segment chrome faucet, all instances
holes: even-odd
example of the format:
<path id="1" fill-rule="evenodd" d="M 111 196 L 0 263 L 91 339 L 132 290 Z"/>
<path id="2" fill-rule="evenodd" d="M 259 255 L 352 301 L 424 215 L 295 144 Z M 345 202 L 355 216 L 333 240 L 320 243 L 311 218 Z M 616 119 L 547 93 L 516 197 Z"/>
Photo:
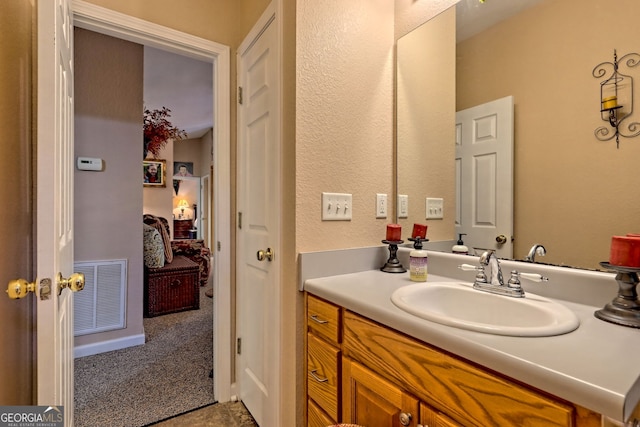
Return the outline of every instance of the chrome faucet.
<path id="1" fill-rule="evenodd" d="M 478 290 L 501 295 L 521 298 L 525 296 L 524 290 L 522 289 L 519 277 L 538 282 L 547 281 L 550 279 L 539 274 L 527 273 L 521 273 L 515 270 L 511 272 L 511 277 L 505 285 L 503 278 L 499 261 L 493 250 L 487 250 L 480 257 L 480 266 L 476 267 L 468 264 L 463 264 L 458 267 L 464 270 L 473 270 L 477 272 L 473 288 Z"/>
<path id="2" fill-rule="evenodd" d="M 540 244 L 534 244 L 531 248 L 524 260 L 526 262 L 535 262 L 535 259 L 536 255 L 541 256 L 545 256 L 546 254 L 546 250 L 544 246 Z"/>
<path id="3" fill-rule="evenodd" d="M 488 283 L 495 286 L 504 286 L 503 278 L 501 270 L 498 259 L 493 250 L 489 250 L 482 253 L 479 260 L 481 265 L 484 270 L 486 279 L 484 283 Z"/>

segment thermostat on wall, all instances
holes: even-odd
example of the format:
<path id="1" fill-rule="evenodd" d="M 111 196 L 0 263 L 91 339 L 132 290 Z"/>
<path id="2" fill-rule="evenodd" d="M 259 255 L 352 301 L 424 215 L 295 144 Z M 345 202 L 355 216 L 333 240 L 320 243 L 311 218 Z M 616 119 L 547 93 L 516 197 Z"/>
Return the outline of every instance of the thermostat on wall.
<path id="1" fill-rule="evenodd" d="M 96 171 L 103 171 L 103 160 L 99 158 L 77 157 L 77 167 L 79 170 Z"/>

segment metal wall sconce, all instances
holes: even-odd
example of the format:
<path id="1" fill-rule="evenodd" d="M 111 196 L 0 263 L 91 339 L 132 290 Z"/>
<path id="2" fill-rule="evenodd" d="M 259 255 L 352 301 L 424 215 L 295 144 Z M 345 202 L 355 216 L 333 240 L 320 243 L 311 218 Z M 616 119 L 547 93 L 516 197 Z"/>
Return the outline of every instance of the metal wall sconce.
<path id="1" fill-rule="evenodd" d="M 636 67 L 640 62 L 640 55 L 636 53 L 629 53 L 618 59 L 615 48 L 613 62 L 602 62 L 593 69 L 592 74 L 594 78 L 603 79 L 600 83 L 600 100 L 601 106 L 600 110 L 602 120 L 609 123 L 613 131 L 607 126 L 598 127 L 594 133 L 597 139 L 601 141 L 608 141 L 615 137 L 617 146 L 619 149 L 619 137 L 631 138 L 640 135 L 640 122 L 631 122 L 622 126 L 624 121 L 633 114 L 633 78 L 620 72 L 618 65 L 622 64 L 629 68 Z"/>

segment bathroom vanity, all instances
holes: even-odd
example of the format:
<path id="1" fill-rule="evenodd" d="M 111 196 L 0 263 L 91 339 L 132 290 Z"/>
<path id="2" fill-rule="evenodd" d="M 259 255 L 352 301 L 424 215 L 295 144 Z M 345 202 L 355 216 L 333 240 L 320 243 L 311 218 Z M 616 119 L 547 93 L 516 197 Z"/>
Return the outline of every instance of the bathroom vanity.
<path id="1" fill-rule="evenodd" d="M 582 288 L 587 289 L 599 280 L 613 281 L 613 275 L 588 271 L 575 287 L 554 282 L 568 275 L 585 273 L 556 267 L 542 273 L 550 275 L 550 284 L 527 285 L 528 292 L 535 292 L 535 286 L 549 286 L 540 293 L 566 306 L 578 316 L 581 325 L 567 334 L 542 337 L 504 336 L 471 331 L 428 321 L 403 311 L 392 303 L 391 296 L 395 290 L 411 284 L 408 273 L 388 274 L 376 269 L 316 278 L 304 278 L 306 320 L 307 426 L 326 426 L 337 423 L 355 423 L 372 427 L 397 425 L 418 426 L 568 426 L 585 427 L 624 425 L 616 421 L 640 419 L 638 404 L 640 400 L 640 366 L 633 355 L 640 354 L 640 330 L 607 323 L 595 318 L 593 312 L 601 307 L 578 297 L 574 300 L 558 298 L 564 292 L 570 293 Z M 434 255 L 430 263 L 429 281 L 461 281 L 461 273 L 447 270 L 451 275 L 439 275 L 445 270 L 440 266 L 474 261 L 474 257 L 452 258 L 450 254 Z M 615 296 L 615 281 L 605 292 Z M 528 270 L 550 267 L 527 265 Z"/>

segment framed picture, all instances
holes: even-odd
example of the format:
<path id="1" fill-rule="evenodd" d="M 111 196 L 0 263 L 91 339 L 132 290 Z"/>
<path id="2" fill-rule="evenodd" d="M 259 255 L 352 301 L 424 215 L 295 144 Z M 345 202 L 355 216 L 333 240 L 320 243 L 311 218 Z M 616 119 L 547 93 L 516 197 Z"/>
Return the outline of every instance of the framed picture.
<path id="1" fill-rule="evenodd" d="M 174 161 L 174 170 L 173 168 L 174 177 L 183 177 L 185 176 L 189 177 L 193 176 L 193 162 L 184 162 Z"/>
<path id="2" fill-rule="evenodd" d="M 156 159 L 151 160 L 143 160 L 143 185 L 146 187 L 166 187 L 166 160 Z"/>

